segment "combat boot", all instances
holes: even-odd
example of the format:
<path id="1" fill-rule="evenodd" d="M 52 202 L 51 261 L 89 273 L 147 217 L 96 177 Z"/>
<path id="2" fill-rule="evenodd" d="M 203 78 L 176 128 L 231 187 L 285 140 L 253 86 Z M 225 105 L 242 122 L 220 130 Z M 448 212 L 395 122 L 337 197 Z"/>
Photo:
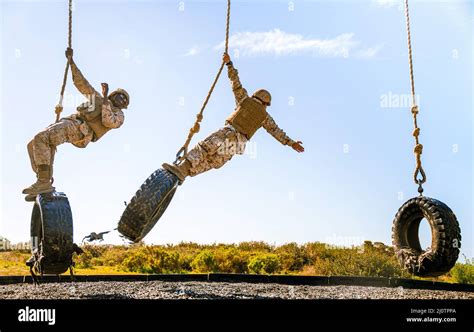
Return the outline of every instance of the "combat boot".
<path id="1" fill-rule="evenodd" d="M 186 159 L 180 165 L 170 164 L 164 163 L 162 166 L 164 169 L 170 172 L 176 176 L 180 180 L 180 184 L 182 184 L 187 176 L 189 176 L 189 172 L 191 167 L 191 163 Z"/>
<path id="2" fill-rule="evenodd" d="M 27 188 L 23 190 L 23 194 L 36 195 L 44 193 L 49 193 L 54 191 L 56 189 L 52 186 L 51 177 L 51 167 L 48 165 L 39 165 L 38 167 L 37 180 L 34 184 Z"/>
<path id="3" fill-rule="evenodd" d="M 35 194 L 29 194 L 25 196 L 25 201 L 30 202 L 35 202 L 36 200 L 37 195 Z"/>

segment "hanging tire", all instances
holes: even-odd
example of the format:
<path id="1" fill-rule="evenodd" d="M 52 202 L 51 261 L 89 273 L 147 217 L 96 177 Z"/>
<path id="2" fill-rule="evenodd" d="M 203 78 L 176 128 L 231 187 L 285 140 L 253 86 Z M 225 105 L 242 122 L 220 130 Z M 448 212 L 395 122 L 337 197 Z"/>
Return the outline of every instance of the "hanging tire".
<path id="1" fill-rule="evenodd" d="M 132 198 L 122 215 L 118 225 L 118 231 L 126 238 L 135 243 L 140 241 L 148 234 L 158 221 L 165 211 L 172 199 L 176 191 L 179 180 L 176 176 L 164 169 L 158 169 L 144 182 L 140 188 Z"/>
<path id="2" fill-rule="evenodd" d="M 31 220 L 31 246 L 34 259 L 32 269 L 38 274 L 61 274 L 67 271 L 73 264 L 72 259 L 72 255 L 74 251 L 73 236 L 73 222 L 71 208 L 67 196 L 63 193 L 54 192 L 52 193 L 38 195 L 33 208 Z"/>
<path id="3" fill-rule="evenodd" d="M 402 267 L 414 275 L 422 277 L 432 277 L 439 276 L 448 272 L 456 263 L 459 253 L 459 249 L 461 245 L 461 237 L 459 224 L 455 215 L 449 207 L 440 201 L 432 198 L 420 196 L 409 200 L 400 207 L 393 221 L 392 236 L 393 243 L 397 257 Z M 431 247 L 424 250 L 421 247 L 418 234 L 420 222 L 424 217 L 430 225 L 432 238 Z"/>

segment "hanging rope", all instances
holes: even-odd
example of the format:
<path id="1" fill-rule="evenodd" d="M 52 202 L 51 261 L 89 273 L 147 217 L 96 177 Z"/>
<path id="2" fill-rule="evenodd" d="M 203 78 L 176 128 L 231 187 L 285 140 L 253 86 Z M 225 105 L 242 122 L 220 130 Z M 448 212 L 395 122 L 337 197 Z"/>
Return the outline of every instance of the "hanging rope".
<path id="1" fill-rule="evenodd" d="M 408 1 L 409 0 L 405 0 L 405 10 L 406 22 L 408 45 L 409 69 L 410 73 L 411 93 L 412 97 L 412 101 L 411 112 L 413 116 L 413 120 L 414 128 L 413 135 L 415 138 L 415 143 L 414 152 L 416 160 L 416 167 L 413 176 L 415 183 L 418 184 L 418 192 L 422 195 L 423 191 L 422 184 L 426 182 L 426 175 L 422 166 L 421 156 L 423 149 L 423 145 L 419 143 L 419 139 L 420 129 L 417 123 L 417 116 L 419 112 L 416 100 L 413 67 L 410 24 Z M 421 175 L 421 178 L 418 177 Z"/>
<path id="2" fill-rule="evenodd" d="M 188 148 L 191 141 L 194 135 L 199 132 L 200 128 L 200 123 L 203 118 L 203 113 L 206 107 L 221 74 L 225 64 L 223 60 L 215 78 L 208 93 L 202 106 L 199 112 L 196 116 L 195 122 L 193 126 L 189 131 L 187 138 L 183 146 L 179 150 L 176 155 L 176 159 L 174 164 L 178 164 L 182 162 L 186 157 L 188 152 Z M 228 46 L 230 23 L 230 0 L 228 0 L 227 3 L 226 29 L 225 44 L 225 53 L 229 52 L 228 51 Z"/>
<path id="3" fill-rule="evenodd" d="M 58 122 L 60 118 L 60 115 L 63 110 L 63 106 L 62 106 L 65 89 L 66 86 L 68 73 L 70 65 L 69 60 L 68 60 L 64 71 L 62 84 L 60 92 L 60 96 L 59 101 L 55 108 L 56 118 L 56 122 Z M 68 27 L 68 48 L 72 49 L 72 0 L 69 0 L 69 6 Z"/>

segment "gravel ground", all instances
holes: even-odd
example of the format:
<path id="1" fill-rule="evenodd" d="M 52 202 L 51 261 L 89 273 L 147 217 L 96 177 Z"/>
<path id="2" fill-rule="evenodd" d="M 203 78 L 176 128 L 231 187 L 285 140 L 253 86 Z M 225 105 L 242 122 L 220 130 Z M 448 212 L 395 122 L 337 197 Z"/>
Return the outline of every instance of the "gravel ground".
<path id="1" fill-rule="evenodd" d="M 0 285 L 0 299 L 474 299 L 474 292 L 462 292 L 431 290 L 405 289 L 401 287 L 396 288 L 349 286 L 293 286 L 274 284 L 235 283 L 189 282 L 173 282 L 149 281 L 147 282 L 91 282 L 69 283 L 47 283 L 36 286 L 32 284 L 22 284 Z"/>

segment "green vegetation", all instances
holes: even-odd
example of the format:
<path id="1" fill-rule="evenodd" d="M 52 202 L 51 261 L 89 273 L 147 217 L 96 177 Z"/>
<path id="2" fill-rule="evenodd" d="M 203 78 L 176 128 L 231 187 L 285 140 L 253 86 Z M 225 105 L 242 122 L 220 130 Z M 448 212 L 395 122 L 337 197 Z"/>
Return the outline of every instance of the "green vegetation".
<path id="1" fill-rule="evenodd" d="M 449 273 L 452 277 L 454 281 L 455 282 L 459 283 L 474 284 L 474 261 L 471 259 L 466 259 L 466 264 L 457 263 Z"/>
<path id="2" fill-rule="evenodd" d="M 316 242 L 301 245 L 290 243 L 279 246 L 273 246 L 263 242 L 245 242 L 238 244 L 224 244 L 202 245 L 194 243 L 182 243 L 175 245 L 150 245 L 138 244 L 126 246 L 98 245 L 86 245 L 82 247 L 85 253 L 75 258 L 77 274 L 169 273 L 204 273 L 213 272 L 236 273 L 277 274 L 371 276 L 413 278 L 409 274 L 401 269 L 397 261 L 392 247 L 367 241 L 360 247 L 342 248 Z M 29 253 L 11 252 L 2 252 L 0 256 L 0 275 L 28 274 L 28 270 L 23 262 L 29 257 Z M 465 264 L 459 263 L 448 274 L 431 280 L 465 283 L 474 283 L 474 266 L 472 260 L 467 259 Z"/>

